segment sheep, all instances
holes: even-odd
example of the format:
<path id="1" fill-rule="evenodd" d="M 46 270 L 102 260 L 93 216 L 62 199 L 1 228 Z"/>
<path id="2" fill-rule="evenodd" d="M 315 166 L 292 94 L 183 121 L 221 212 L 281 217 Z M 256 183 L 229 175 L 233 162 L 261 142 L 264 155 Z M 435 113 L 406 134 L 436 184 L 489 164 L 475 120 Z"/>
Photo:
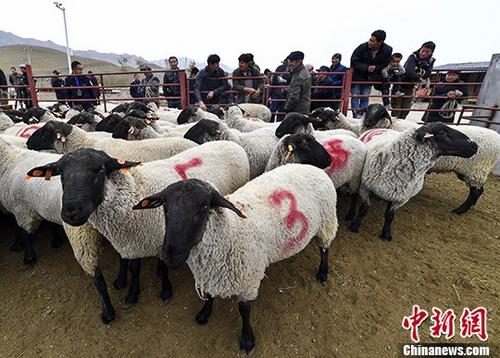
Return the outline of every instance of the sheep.
<path id="1" fill-rule="evenodd" d="M 340 111 L 332 109 L 328 107 L 321 107 L 323 108 L 318 108 L 311 113 L 310 117 L 318 120 L 313 122 L 315 129 L 322 127 L 329 129 L 343 129 L 351 131 L 359 136 L 363 131 L 361 128 L 362 123 L 359 121 L 353 119 L 351 120 L 344 116 Z"/>
<path id="2" fill-rule="evenodd" d="M 202 119 L 206 119 L 219 120 L 219 118 L 217 115 L 207 111 L 204 111 L 200 108 L 195 106 L 191 106 L 182 110 L 179 114 L 176 119 L 176 124 L 183 124 L 197 122 Z"/>
<path id="3" fill-rule="evenodd" d="M 4 136 L 0 136 L 0 177 L 1 188 L 0 195 L 0 205 L 8 212 L 14 215 L 25 244 L 24 264 L 31 265 L 36 261 L 36 255 L 32 245 L 32 236 L 36 231 L 43 220 L 59 225 L 63 225 L 60 215 L 62 190 L 57 180 L 47 185 L 37 181 L 26 181 L 23 176 L 33 166 L 58 160 L 61 156 L 56 154 L 35 152 L 15 146 L 6 141 Z M 60 237 L 56 237 L 52 245 L 57 247 Z"/>
<path id="4" fill-rule="evenodd" d="M 311 134 L 317 139 L 327 139 L 333 135 L 340 135 L 338 134 L 347 135 L 356 138 L 357 136 L 354 132 L 344 129 L 314 130 L 313 124 L 316 120 L 306 115 L 294 112 L 292 112 L 287 114 L 283 121 L 279 123 L 276 129 L 275 134 L 278 138 L 282 138 L 285 134 L 306 133 Z M 324 120 L 320 125 L 322 129 L 329 127 L 328 120 Z"/>
<path id="5" fill-rule="evenodd" d="M 146 121 L 142 119 L 133 117 L 126 117 L 116 125 L 113 131 L 112 137 L 115 138 L 131 140 L 139 140 L 156 138 L 175 137 L 182 137 L 190 128 L 197 123 L 189 123 L 182 125 L 171 127 L 163 127 L 163 132 L 159 133 L 151 124 L 146 124 Z"/>
<path id="6" fill-rule="evenodd" d="M 236 130 L 232 130 L 224 123 L 207 119 L 202 119 L 186 132 L 184 138 L 200 144 L 211 141 L 224 140 L 229 140 L 239 144 L 244 148 L 248 156 L 250 165 L 250 178 L 252 179 L 258 176 L 264 172 L 270 156 L 278 142 L 278 138 L 274 134 L 273 128 L 265 128 L 246 133 L 242 133 Z"/>
<path id="7" fill-rule="evenodd" d="M 53 105 L 46 108 L 55 116 L 59 118 L 63 118 L 65 117 L 65 113 L 71 108 L 65 104 L 61 103 L 56 103 Z"/>
<path id="8" fill-rule="evenodd" d="M 458 214 L 462 214 L 468 211 L 471 207 L 475 205 L 484 191 L 484 185 L 497 159 L 500 155 L 500 135 L 496 132 L 482 127 L 470 126 L 453 126 L 454 129 L 466 135 L 479 146 L 477 152 L 472 158 L 451 157 L 447 156 L 440 157 L 435 164 L 429 171 L 429 173 L 434 173 L 454 172 L 460 180 L 464 181 L 469 189 L 469 194 L 465 201 L 458 207 L 452 211 Z M 401 120 L 393 119 L 390 123 L 384 116 L 385 107 L 381 106 L 370 105 L 363 121 L 364 128 L 390 128 L 399 131 L 403 131 L 409 128 L 420 127 L 416 123 L 406 120 Z"/>
<path id="9" fill-rule="evenodd" d="M 230 128 L 239 130 L 241 132 L 250 132 L 258 129 L 267 128 L 276 128 L 278 125 L 278 123 L 269 123 L 259 120 L 252 120 L 244 117 L 241 109 L 238 106 L 234 105 L 228 108 L 226 112 L 224 117 L 224 121 Z"/>
<path id="10" fill-rule="evenodd" d="M 394 216 L 394 211 L 402 206 L 422 189 L 426 172 L 435 164 L 439 157 L 446 155 L 469 158 L 477 152 L 478 145 L 470 140 L 466 135 L 439 122 L 435 122 L 416 129 L 409 129 L 403 132 L 399 132 L 388 129 L 375 129 L 364 133 L 360 138 L 367 146 L 367 152 L 360 189 L 361 205 L 356 218 L 350 226 L 351 231 L 358 232 L 362 218 L 366 215 L 370 203 L 369 199 L 370 193 L 387 202 L 384 224 L 380 238 L 388 241 L 392 240 L 391 226 Z"/>
<path id="11" fill-rule="evenodd" d="M 242 104 L 238 104 L 238 106 L 242 111 L 244 115 L 252 118 L 256 118 L 261 120 L 265 122 L 270 122 L 272 117 L 272 113 L 268 107 L 262 104 L 252 103 L 240 103 Z"/>
<path id="12" fill-rule="evenodd" d="M 115 113 L 111 113 L 106 117 L 96 124 L 95 129 L 95 131 L 102 131 L 110 133 L 114 133 L 113 132 L 115 128 L 123 119 L 124 118 Z"/>
<path id="13" fill-rule="evenodd" d="M 101 151 L 86 148 L 64 155 L 59 161 L 33 168 L 28 172 L 28 176 L 42 177 L 61 175 L 63 189 L 61 217 L 66 224 L 75 227 L 88 223 L 108 240 L 123 259 L 128 259 L 132 280 L 125 302 L 127 306 L 137 303 L 139 296 L 139 277 L 141 258 L 160 254 L 164 233 L 164 220 L 162 212 L 135 212 L 131 210 L 133 206 L 139 199 L 158 191 L 174 182 L 191 177 L 207 180 L 217 185 L 224 194 L 230 193 L 246 183 L 249 178 L 249 166 L 246 154 L 240 146 L 231 142 L 221 141 L 206 144 L 192 148 L 169 159 L 148 162 L 128 172 L 122 172 L 140 164 L 113 158 Z M 96 241 L 82 243 L 76 240 L 70 242 L 74 249 L 75 255 L 87 272 L 93 272 L 99 294 L 103 305 L 101 316 L 103 322 L 109 324 L 115 317 L 115 312 L 108 295 L 105 281 L 98 264 Z M 173 294 L 166 267 L 162 270 L 162 288 L 160 296 L 163 301 L 169 301 Z M 120 271 L 115 287 L 123 287 L 126 282 L 126 272 Z"/>
<path id="14" fill-rule="evenodd" d="M 4 113 L 0 112 L 0 134 L 20 137 L 24 139 L 28 139 L 35 131 L 43 126 L 42 124 L 34 124 L 28 125 L 24 123 L 14 123 L 10 117 Z"/>
<path id="15" fill-rule="evenodd" d="M 351 196 L 351 206 L 346 216 L 346 220 L 353 220 L 359 200 L 359 191 L 364 164 L 367 150 L 365 144 L 356 138 L 349 135 L 336 135 L 317 140 L 309 134 L 301 133 L 297 134 L 284 136 L 276 146 L 266 166 L 266 172 L 279 166 L 290 163 L 298 163 L 309 164 L 313 161 L 317 160 L 318 156 L 321 158 L 321 153 L 317 148 L 321 148 L 326 151 L 331 159 L 331 164 L 325 170 L 331 179 L 336 189 L 344 188 Z"/>
<path id="16" fill-rule="evenodd" d="M 69 153 L 81 148 L 90 148 L 99 149 L 109 154 L 130 160 L 143 161 L 148 161 L 168 158 L 187 149 L 194 147 L 195 143 L 182 138 L 170 138 L 152 139 L 140 141 L 127 141 L 119 139 L 109 138 L 94 138 L 80 128 L 61 122 L 51 121 L 41 128 L 37 130 L 27 142 L 27 148 L 35 150 L 54 149 L 57 153 L 62 154 Z"/>
<path id="17" fill-rule="evenodd" d="M 65 123 L 72 125 L 74 125 L 78 127 L 87 132 L 94 132 L 96 128 L 97 123 L 94 115 L 87 112 L 82 112 L 74 116 L 69 120 Z"/>
<path id="18" fill-rule="evenodd" d="M 336 212 L 336 191 L 330 179 L 322 170 L 310 165 L 289 164 L 266 173 L 225 197 L 213 186 L 201 180 L 190 179 L 172 184 L 163 191 L 142 199 L 133 209 L 150 209 L 163 205 L 164 217 L 164 237 L 161 256 L 168 268 L 175 268 L 187 262 L 194 277 L 196 290 L 201 297 L 206 295 L 206 302 L 194 320 L 199 324 L 207 323 L 212 310 L 214 297 L 228 298 L 235 295 L 239 300 L 239 310 L 242 320 L 242 335 L 239 346 L 250 355 L 255 347 L 255 340 L 250 321 L 251 302 L 257 298 L 260 284 L 269 265 L 297 254 L 304 249 L 314 236 L 320 240 L 320 263 L 316 278 L 323 285 L 328 279 L 328 255 L 330 244 L 335 238 L 338 226 Z"/>
<path id="19" fill-rule="evenodd" d="M 6 142 L 15 146 L 23 149 L 27 149 L 26 144 L 26 140 L 25 138 L 9 135 L 0 134 L 0 138 L 1 138 Z"/>
<path id="20" fill-rule="evenodd" d="M 370 104 L 367 108 L 364 114 L 361 127 L 361 132 L 377 128 L 387 128 L 402 132 L 408 129 L 421 127 L 415 122 L 408 120 L 403 120 L 396 118 L 392 118 L 386 108 L 381 104 L 377 103 L 375 104 Z"/>

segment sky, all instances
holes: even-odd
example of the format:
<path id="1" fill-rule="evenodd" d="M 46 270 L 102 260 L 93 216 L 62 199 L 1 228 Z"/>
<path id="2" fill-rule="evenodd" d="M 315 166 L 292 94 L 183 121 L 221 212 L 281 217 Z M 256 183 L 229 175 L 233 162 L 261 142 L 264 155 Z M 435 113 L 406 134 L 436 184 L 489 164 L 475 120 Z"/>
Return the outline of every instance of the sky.
<path id="1" fill-rule="evenodd" d="M 251 51 L 262 70 L 267 67 L 273 70 L 291 51 L 300 50 L 305 53 L 305 62 L 315 66 L 330 65 L 331 55 L 339 51 L 343 56 L 343 63 L 347 66 L 353 50 L 361 43 L 367 41 L 373 30 L 382 29 L 387 32 L 386 42 L 404 55 L 403 61 L 425 41 L 432 40 L 438 45 L 435 52 L 436 64 L 482 61 L 489 61 L 492 54 L 500 52 L 500 0 L 452 1 L 427 0 L 411 1 L 373 1 L 357 0 L 331 1 L 309 0 L 301 2 L 260 0 L 246 1 L 171 1 L 61 0 L 66 9 L 70 47 L 74 49 L 136 54 L 150 60 L 157 60 L 173 55 L 192 58 L 202 63 L 210 53 L 218 53 L 226 65 L 236 68 L 238 55 Z M 62 12 L 53 5 L 53 1 L 41 0 L 24 0 L 22 4 L 14 1 L 2 1 L 0 29 L 20 36 L 52 41 L 65 46 Z"/>

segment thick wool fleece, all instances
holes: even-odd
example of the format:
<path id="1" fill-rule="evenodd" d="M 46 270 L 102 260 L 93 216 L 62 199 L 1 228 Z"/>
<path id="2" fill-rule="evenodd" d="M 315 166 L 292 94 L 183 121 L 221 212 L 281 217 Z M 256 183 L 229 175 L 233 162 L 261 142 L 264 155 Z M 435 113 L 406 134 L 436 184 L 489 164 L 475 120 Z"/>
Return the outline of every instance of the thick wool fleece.
<path id="1" fill-rule="evenodd" d="M 262 104 L 254 103 L 242 103 L 238 105 L 249 117 L 250 117 L 259 119 L 265 122 L 270 122 L 270 121 L 272 117 L 272 113 L 268 107 Z"/>
<path id="2" fill-rule="evenodd" d="M 244 117 L 241 109 L 236 106 L 231 106 L 227 111 L 224 118 L 224 122 L 231 128 L 239 130 L 241 132 L 250 132 L 258 129 L 267 128 L 271 128 L 276 129 L 279 123 L 267 123 L 263 121 L 258 121 L 249 119 Z"/>
<path id="3" fill-rule="evenodd" d="M 164 214 L 162 210 L 145 210 L 133 211 L 132 207 L 143 198 L 164 189 L 169 185 L 184 178 L 198 178 L 212 183 L 218 187 L 223 195 L 232 192 L 249 181 L 249 166 L 246 154 L 240 146 L 231 142 L 221 141 L 208 143 L 188 150 L 166 160 L 149 162 L 126 173 L 118 171 L 113 172 L 107 180 L 105 186 L 104 200 L 90 216 L 88 223 L 106 238 L 112 245 L 121 257 L 131 259 L 158 255 L 164 238 Z M 190 168 L 183 170 L 179 168 L 190 164 Z M 80 253 L 80 255 L 91 255 Z"/>
<path id="4" fill-rule="evenodd" d="M 318 237 L 322 248 L 328 248 L 335 237 L 338 226 L 336 212 L 336 191 L 330 179 L 321 169 L 308 165 L 290 164 L 261 175 L 227 197 L 234 205 L 243 211 L 247 218 L 243 220 L 230 210 L 219 208 L 212 211 L 209 217 L 202 240 L 192 249 L 187 262 L 194 276 L 196 286 L 198 291 L 214 296 L 227 297 L 235 296 L 244 301 L 251 301 L 257 297 L 260 282 L 264 277 L 265 270 L 270 264 L 290 257 L 303 250 L 313 237 Z"/>
<path id="5" fill-rule="evenodd" d="M 367 149 L 364 143 L 350 135 L 339 134 L 326 137 L 326 139 L 318 139 L 318 141 L 326 150 L 329 153 L 332 160 L 332 164 L 324 170 L 330 177 L 336 189 L 338 189 L 345 185 L 347 186 L 349 192 L 356 194 L 359 190 Z M 298 157 L 294 155 L 285 161 L 288 150 L 285 145 L 285 141 L 290 135 L 285 135 L 276 146 L 266 166 L 266 172 L 275 168 L 286 164 L 295 163 L 300 163 Z M 336 132 L 337 130 L 327 131 L 330 132 Z"/>
<path id="6" fill-rule="evenodd" d="M 108 138 L 98 139 L 94 138 L 84 131 L 77 127 L 73 127 L 71 133 L 65 137 L 64 143 L 60 140 L 56 139 L 54 143 L 54 147 L 57 153 L 66 154 L 82 148 L 90 148 L 102 150 L 111 156 L 131 161 L 150 161 L 168 158 L 193 147 L 198 146 L 194 142 L 181 138 L 171 138 L 149 139 L 138 141 L 129 141 L 120 139 Z"/>

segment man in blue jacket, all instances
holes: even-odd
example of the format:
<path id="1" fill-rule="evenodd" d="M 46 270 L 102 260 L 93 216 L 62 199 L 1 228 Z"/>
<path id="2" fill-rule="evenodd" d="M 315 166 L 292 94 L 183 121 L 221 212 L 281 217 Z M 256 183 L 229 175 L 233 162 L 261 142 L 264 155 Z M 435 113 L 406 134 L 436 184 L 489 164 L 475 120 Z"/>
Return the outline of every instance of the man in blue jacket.
<path id="1" fill-rule="evenodd" d="M 79 87 L 77 88 L 70 88 L 66 90 L 66 99 L 68 99 L 68 104 L 72 107 L 77 105 L 81 105 L 85 109 L 93 108 L 95 101 L 70 101 L 73 99 L 95 99 L 94 90 L 87 87 L 93 86 L 92 85 L 88 76 L 83 74 L 83 68 L 82 64 L 78 61 L 74 61 L 71 63 L 72 75 L 65 78 L 65 87 Z"/>
<path id="2" fill-rule="evenodd" d="M 220 61 L 220 56 L 213 54 L 207 58 L 207 66 L 199 72 L 196 78 L 196 88 L 194 89 L 194 93 L 197 103 L 201 109 L 206 110 L 207 108 L 205 103 L 214 104 L 220 103 L 224 101 L 224 92 L 231 89 L 223 69 L 219 67 Z"/>
<path id="3" fill-rule="evenodd" d="M 330 72 L 330 68 L 326 66 L 321 66 L 318 71 L 317 77 L 313 87 L 320 86 L 321 88 L 313 88 L 311 95 L 311 113 L 315 108 L 325 107 L 329 107 L 335 110 L 337 103 L 330 101 L 314 101 L 317 100 L 332 100 L 334 96 L 334 91 L 337 89 L 327 88 L 323 88 L 325 86 L 333 86 L 333 78 L 325 73 Z"/>
<path id="4" fill-rule="evenodd" d="M 377 30 L 372 33 L 370 38 L 367 42 L 360 45 L 355 49 L 351 57 L 351 66 L 353 69 L 353 82 L 360 81 L 382 81 L 381 71 L 391 62 L 392 47 L 385 43 L 386 35 L 385 31 L 381 30 Z M 369 97 L 364 97 L 370 94 L 371 84 L 352 84 L 351 91 L 351 95 L 362 95 L 361 97 L 351 97 L 351 105 L 353 112 L 354 118 L 361 118 L 363 112 L 369 104 Z M 381 88 L 381 84 L 375 87 Z"/>
<path id="5" fill-rule="evenodd" d="M 330 75 L 332 82 L 332 86 L 342 86 L 344 82 L 345 72 L 347 71 L 347 67 L 341 64 L 342 56 L 340 53 L 336 53 L 332 56 L 331 61 L 332 65 L 330 67 L 330 72 L 336 72 L 337 74 Z M 338 88 L 339 89 L 333 89 L 333 99 L 339 100 L 341 99 L 342 89 Z M 336 109 L 340 108 L 340 102 L 332 102 L 331 109 Z"/>

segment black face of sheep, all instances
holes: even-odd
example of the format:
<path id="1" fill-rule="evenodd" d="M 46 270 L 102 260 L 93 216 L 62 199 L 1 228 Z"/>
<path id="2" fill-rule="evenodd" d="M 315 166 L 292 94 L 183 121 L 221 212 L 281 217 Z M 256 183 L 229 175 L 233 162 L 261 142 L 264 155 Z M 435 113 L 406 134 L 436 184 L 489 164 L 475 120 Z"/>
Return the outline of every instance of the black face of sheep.
<path id="1" fill-rule="evenodd" d="M 308 124 L 311 123 L 311 119 L 307 116 L 299 113 L 291 112 L 286 115 L 284 119 L 276 129 L 275 134 L 278 138 L 282 138 L 285 134 L 293 134 L 301 130 L 305 129 Z"/>
<path id="2" fill-rule="evenodd" d="M 113 132 L 115 128 L 123 119 L 122 117 L 116 114 L 112 113 L 105 118 L 96 125 L 95 130 L 96 131 L 102 131 L 110 133 L 114 133 Z"/>
<path id="3" fill-rule="evenodd" d="M 314 118 L 315 120 L 311 122 L 315 130 L 323 129 L 336 128 L 336 124 L 338 120 L 339 111 L 334 110 L 330 108 L 324 107 L 315 109 L 310 115 L 310 118 Z"/>
<path id="4" fill-rule="evenodd" d="M 472 141 L 464 134 L 440 122 L 434 122 L 418 128 L 415 132 L 415 136 L 416 140 L 423 143 L 431 141 L 438 150 L 438 156 L 457 156 L 465 158 L 469 158 L 476 154 L 478 147 L 476 143 Z"/>
<path id="5" fill-rule="evenodd" d="M 63 143 L 66 139 L 65 137 L 69 135 L 73 129 L 72 126 L 63 122 L 55 121 L 49 121 L 42 127 L 37 130 L 31 135 L 26 144 L 28 149 L 33 150 L 47 150 L 54 149 L 54 145 L 57 140 L 63 141 Z"/>
<path id="6" fill-rule="evenodd" d="M 129 102 L 127 110 L 124 112 L 127 112 L 133 110 L 138 110 L 147 113 L 153 110 L 146 104 L 142 102 L 135 101 L 130 103 Z"/>
<path id="7" fill-rule="evenodd" d="M 198 109 L 197 107 L 188 107 L 184 109 L 183 109 L 177 118 L 177 122 L 179 125 L 189 123 L 192 117 L 196 116 Z"/>
<path id="8" fill-rule="evenodd" d="M 125 139 L 125 140 L 129 139 L 129 136 L 137 136 L 138 133 L 147 127 L 147 126 L 143 119 L 132 117 L 126 117 L 116 125 L 113 131 L 112 136 L 114 138 Z"/>
<path id="9" fill-rule="evenodd" d="M 363 127 L 368 129 L 378 127 L 380 121 L 385 119 L 391 121 L 391 117 L 389 113 L 385 107 L 382 104 L 377 103 L 373 104 L 370 104 L 366 109 L 363 120 Z"/>
<path id="10" fill-rule="evenodd" d="M 128 108 L 129 108 L 129 104 L 127 103 L 123 103 L 118 105 L 111 110 L 112 113 L 123 113 L 127 112 Z"/>
<path id="11" fill-rule="evenodd" d="M 185 133 L 184 138 L 195 142 L 198 144 L 202 144 L 206 142 L 219 140 L 221 132 L 220 127 L 218 122 L 211 120 L 206 119 L 202 119 Z"/>
<path id="12" fill-rule="evenodd" d="M 183 264 L 189 256 L 191 249 L 202 240 L 205 227 L 212 209 L 218 207 L 230 209 L 242 218 L 246 218 L 234 205 L 222 196 L 217 190 L 207 183 L 198 179 L 186 179 L 170 185 L 163 191 L 143 199 L 132 209 L 136 210 L 156 208 L 163 205 L 165 216 L 165 235 L 162 247 L 162 261 L 170 268 L 177 268 Z"/>
<path id="13" fill-rule="evenodd" d="M 85 125 L 94 125 L 95 123 L 95 117 L 92 113 L 82 112 L 72 117 L 67 123 L 72 125 L 76 125 L 76 126 L 81 128 Z"/>
<path id="14" fill-rule="evenodd" d="M 61 180 L 63 192 L 61 218 L 70 225 L 75 226 L 80 226 L 86 223 L 91 214 L 96 210 L 99 204 L 103 201 L 105 182 L 107 177 L 113 170 L 124 169 L 140 164 L 135 162 L 130 162 L 113 158 L 103 152 L 88 148 L 84 148 L 71 153 L 66 154 L 56 162 L 34 168 L 26 174 L 30 177 L 45 177 L 46 180 L 50 180 L 51 176 L 61 175 Z"/>
<path id="15" fill-rule="evenodd" d="M 329 154 L 323 146 L 311 135 L 302 133 L 291 135 L 283 141 L 283 146 L 285 146 L 287 153 L 284 160 L 287 161 L 293 157 L 295 158 L 294 162 L 313 165 L 319 168 L 324 169 L 330 166 L 332 162 L 332 160 Z"/>
<path id="16" fill-rule="evenodd" d="M 126 116 L 129 116 L 143 119 L 145 120 L 147 124 L 149 124 L 153 121 L 158 119 L 158 116 L 153 112 L 145 112 L 140 110 L 134 109 L 133 110 L 129 110 L 126 114 Z"/>
<path id="17" fill-rule="evenodd" d="M 224 115 L 224 111 L 223 108 L 217 105 L 215 105 L 211 107 L 206 111 L 208 112 L 216 115 L 219 119 L 223 119 Z"/>

